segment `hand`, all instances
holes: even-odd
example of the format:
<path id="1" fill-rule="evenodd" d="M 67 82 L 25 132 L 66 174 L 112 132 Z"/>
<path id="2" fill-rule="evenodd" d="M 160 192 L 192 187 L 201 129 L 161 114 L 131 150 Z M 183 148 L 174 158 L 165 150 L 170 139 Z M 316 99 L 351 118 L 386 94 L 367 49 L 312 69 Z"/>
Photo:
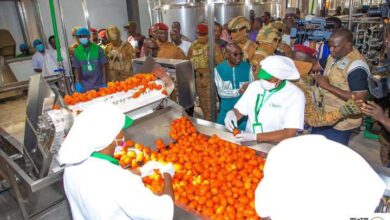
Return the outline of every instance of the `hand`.
<path id="1" fill-rule="evenodd" d="M 311 72 L 315 74 L 319 73 L 322 69 L 323 70 L 318 60 L 317 60 L 313 62 L 313 66 Z"/>
<path id="2" fill-rule="evenodd" d="M 162 166 L 160 170 L 160 171 L 162 174 L 167 173 L 173 178 L 175 173 L 175 170 L 173 165 L 171 164 L 173 163 L 169 163 L 167 164 Z"/>
<path id="3" fill-rule="evenodd" d="M 370 101 L 367 101 L 367 103 L 363 103 L 362 109 L 363 113 L 369 116 L 370 116 L 377 121 L 382 123 L 382 122 L 386 117 L 384 112 L 382 108 L 374 102 Z"/>
<path id="4" fill-rule="evenodd" d="M 344 105 L 339 108 L 340 112 L 342 113 L 343 117 L 347 117 L 351 115 L 357 115 L 361 114 L 361 110 L 359 105 L 358 102 L 355 102 L 355 98 L 353 94 L 352 97 L 352 98 L 347 101 Z"/>
<path id="5" fill-rule="evenodd" d="M 83 86 L 80 82 L 76 82 L 75 84 L 75 88 L 76 92 L 82 93 L 86 91 L 85 90 Z"/>
<path id="6" fill-rule="evenodd" d="M 101 84 L 102 89 L 103 88 L 107 88 L 107 84 L 106 83 L 102 83 L 104 84 Z"/>
<path id="7" fill-rule="evenodd" d="M 240 89 L 239 88 L 239 93 L 242 94 L 245 92 L 249 84 L 250 83 L 245 83 L 245 85 L 244 83 Z"/>
<path id="8" fill-rule="evenodd" d="M 232 110 L 227 113 L 225 118 L 224 121 L 226 127 L 230 132 L 234 131 L 232 130 L 237 127 L 237 118 L 233 110 Z"/>
<path id="9" fill-rule="evenodd" d="M 319 86 L 320 87 L 324 89 L 328 90 L 328 89 L 331 85 L 328 78 L 320 74 L 317 74 L 313 75 L 313 77 L 316 82 Z"/>
<path id="10" fill-rule="evenodd" d="M 150 161 L 148 162 L 144 165 L 141 167 L 140 168 L 141 173 L 141 177 L 143 177 L 151 175 L 155 169 L 157 169 L 161 170 L 164 165 L 156 161 Z"/>
<path id="11" fill-rule="evenodd" d="M 255 133 L 249 133 L 243 132 L 236 135 L 236 140 L 239 142 L 244 142 L 253 141 L 257 140 L 257 134 Z"/>

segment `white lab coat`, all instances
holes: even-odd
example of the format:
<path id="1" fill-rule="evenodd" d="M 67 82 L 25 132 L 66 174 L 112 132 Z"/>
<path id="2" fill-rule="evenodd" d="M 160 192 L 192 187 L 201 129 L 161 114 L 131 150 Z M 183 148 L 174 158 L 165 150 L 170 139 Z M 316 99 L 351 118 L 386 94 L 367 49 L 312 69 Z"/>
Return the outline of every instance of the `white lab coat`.
<path id="1" fill-rule="evenodd" d="M 167 195 L 157 196 L 145 187 L 140 177 L 124 169 L 105 160 L 97 158 L 90 157 L 83 162 L 73 165 L 67 165 L 65 169 L 63 178 L 65 191 L 71 208 L 73 219 L 78 220 L 86 219 L 97 220 L 140 219 L 172 219 L 173 215 L 174 205 L 172 199 Z"/>
<path id="2" fill-rule="evenodd" d="M 50 76 L 58 74 L 60 72 L 55 72 L 59 67 L 58 68 L 57 57 L 57 51 L 50 46 L 49 45 L 49 49 L 45 51 L 43 66 L 42 75 L 45 76 Z M 67 57 L 64 51 L 62 50 L 61 49 L 61 53 L 63 60 L 63 67 L 64 65 L 65 74 L 68 75 L 69 73 L 69 71 Z"/>
<path id="3" fill-rule="evenodd" d="M 37 53 L 36 51 L 32 57 L 32 65 L 33 69 L 43 69 L 44 58 L 44 54 L 40 53 L 42 52 L 37 51 Z"/>
<path id="4" fill-rule="evenodd" d="M 243 95 L 236 104 L 234 108 L 238 110 L 242 114 L 249 117 L 246 128 L 246 132 L 256 133 L 269 132 L 286 129 L 288 128 L 303 129 L 304 121 L 305 98 L 303 92 L 289 81 L 287 81 L 285 87 L 274 93 L 267 101 L 267 95 L 265 101 L 258 115 L 258 121 L 262 124 L 263 131 L 258 130 L 254 131 L 251 124 L 255 123 L 255 111 L 256 99 L 259 94 L 263 94 L 264 91 L 259 80 L 258 80 L 251 83 Z M 255 128 L 259 130 L 259 127 Z"/>

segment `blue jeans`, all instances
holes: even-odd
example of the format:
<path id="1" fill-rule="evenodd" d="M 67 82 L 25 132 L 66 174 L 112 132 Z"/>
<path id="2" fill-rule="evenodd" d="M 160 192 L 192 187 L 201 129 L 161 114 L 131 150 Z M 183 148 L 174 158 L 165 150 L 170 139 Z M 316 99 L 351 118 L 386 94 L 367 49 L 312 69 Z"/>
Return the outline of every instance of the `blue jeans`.
<path id="1" fill-rule="evenodd" d="M 312 134 L 317 134 L 325 136 L 326 138 L 342 144 L 346 146 L 348 146 L 348 144 L 350 137 L 352 133 L 352 130 L 347 130 L 343 131 L 337 130 L 332 127 L 326 126 L 322 127 L 313 127 L 311 133 Z"/>

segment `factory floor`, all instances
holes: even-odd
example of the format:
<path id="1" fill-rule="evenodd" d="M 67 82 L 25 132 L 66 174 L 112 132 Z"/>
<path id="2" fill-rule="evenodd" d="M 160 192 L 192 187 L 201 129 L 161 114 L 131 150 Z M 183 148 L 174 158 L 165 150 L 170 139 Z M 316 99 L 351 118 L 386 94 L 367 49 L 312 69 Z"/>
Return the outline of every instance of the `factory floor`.
<path id="1" fill-rule="evenodd" d="M 20 96 L 4 100 L 0 100 L 0 127 L 15 137 L 23 144 L 25 119 L 27 96 Z M 367 139 L 363 137 L 363 131 L 357 131 L 352 137 L 349 146 L 364 157 L 369 163 L 376 164 L 380 164 L 379 153 L 379 143 L 376 141 Z M 15 199 L 9 189 L 5 189 L 2 187 L 1 176 L 0 179 L 0 220 L 24 219 Z M 69 207 L 65 200 L 64 202 L 59 203 L 45 211 L 34 216 L 33 219 L 62 220 L 72 219 L 71 218 Z"/>

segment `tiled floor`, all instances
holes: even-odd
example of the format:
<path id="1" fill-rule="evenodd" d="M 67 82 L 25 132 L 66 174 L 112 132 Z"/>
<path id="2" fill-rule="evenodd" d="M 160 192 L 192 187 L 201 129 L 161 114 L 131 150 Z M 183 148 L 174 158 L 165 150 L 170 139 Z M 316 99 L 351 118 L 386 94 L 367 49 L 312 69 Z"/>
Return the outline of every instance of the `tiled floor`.
<path id="1" fill-rule="evenodd" d="M 0 127 L 1 127 L 14 136 L 21 142 L 23 142 L 23 138 L 26 106 L 27 96 L 0 101 Z M 350 142 L 350 147 L 363 156 L 369 163 L 380 164 L 379 155 L 379 145 L 377 141 L 370 140 L 363 138 L 363 132 L 358 132 L 360 133 L 354 134 Z M 0 219 L 22 219 L 22 215 L 15 200 L 11 195 L 9 191 L 0 192 Z M 34 219 L 63 220 L 71 219 L 69 208 L 65 201 L 56 205 L 47 211 L 35 216 Z"/>

